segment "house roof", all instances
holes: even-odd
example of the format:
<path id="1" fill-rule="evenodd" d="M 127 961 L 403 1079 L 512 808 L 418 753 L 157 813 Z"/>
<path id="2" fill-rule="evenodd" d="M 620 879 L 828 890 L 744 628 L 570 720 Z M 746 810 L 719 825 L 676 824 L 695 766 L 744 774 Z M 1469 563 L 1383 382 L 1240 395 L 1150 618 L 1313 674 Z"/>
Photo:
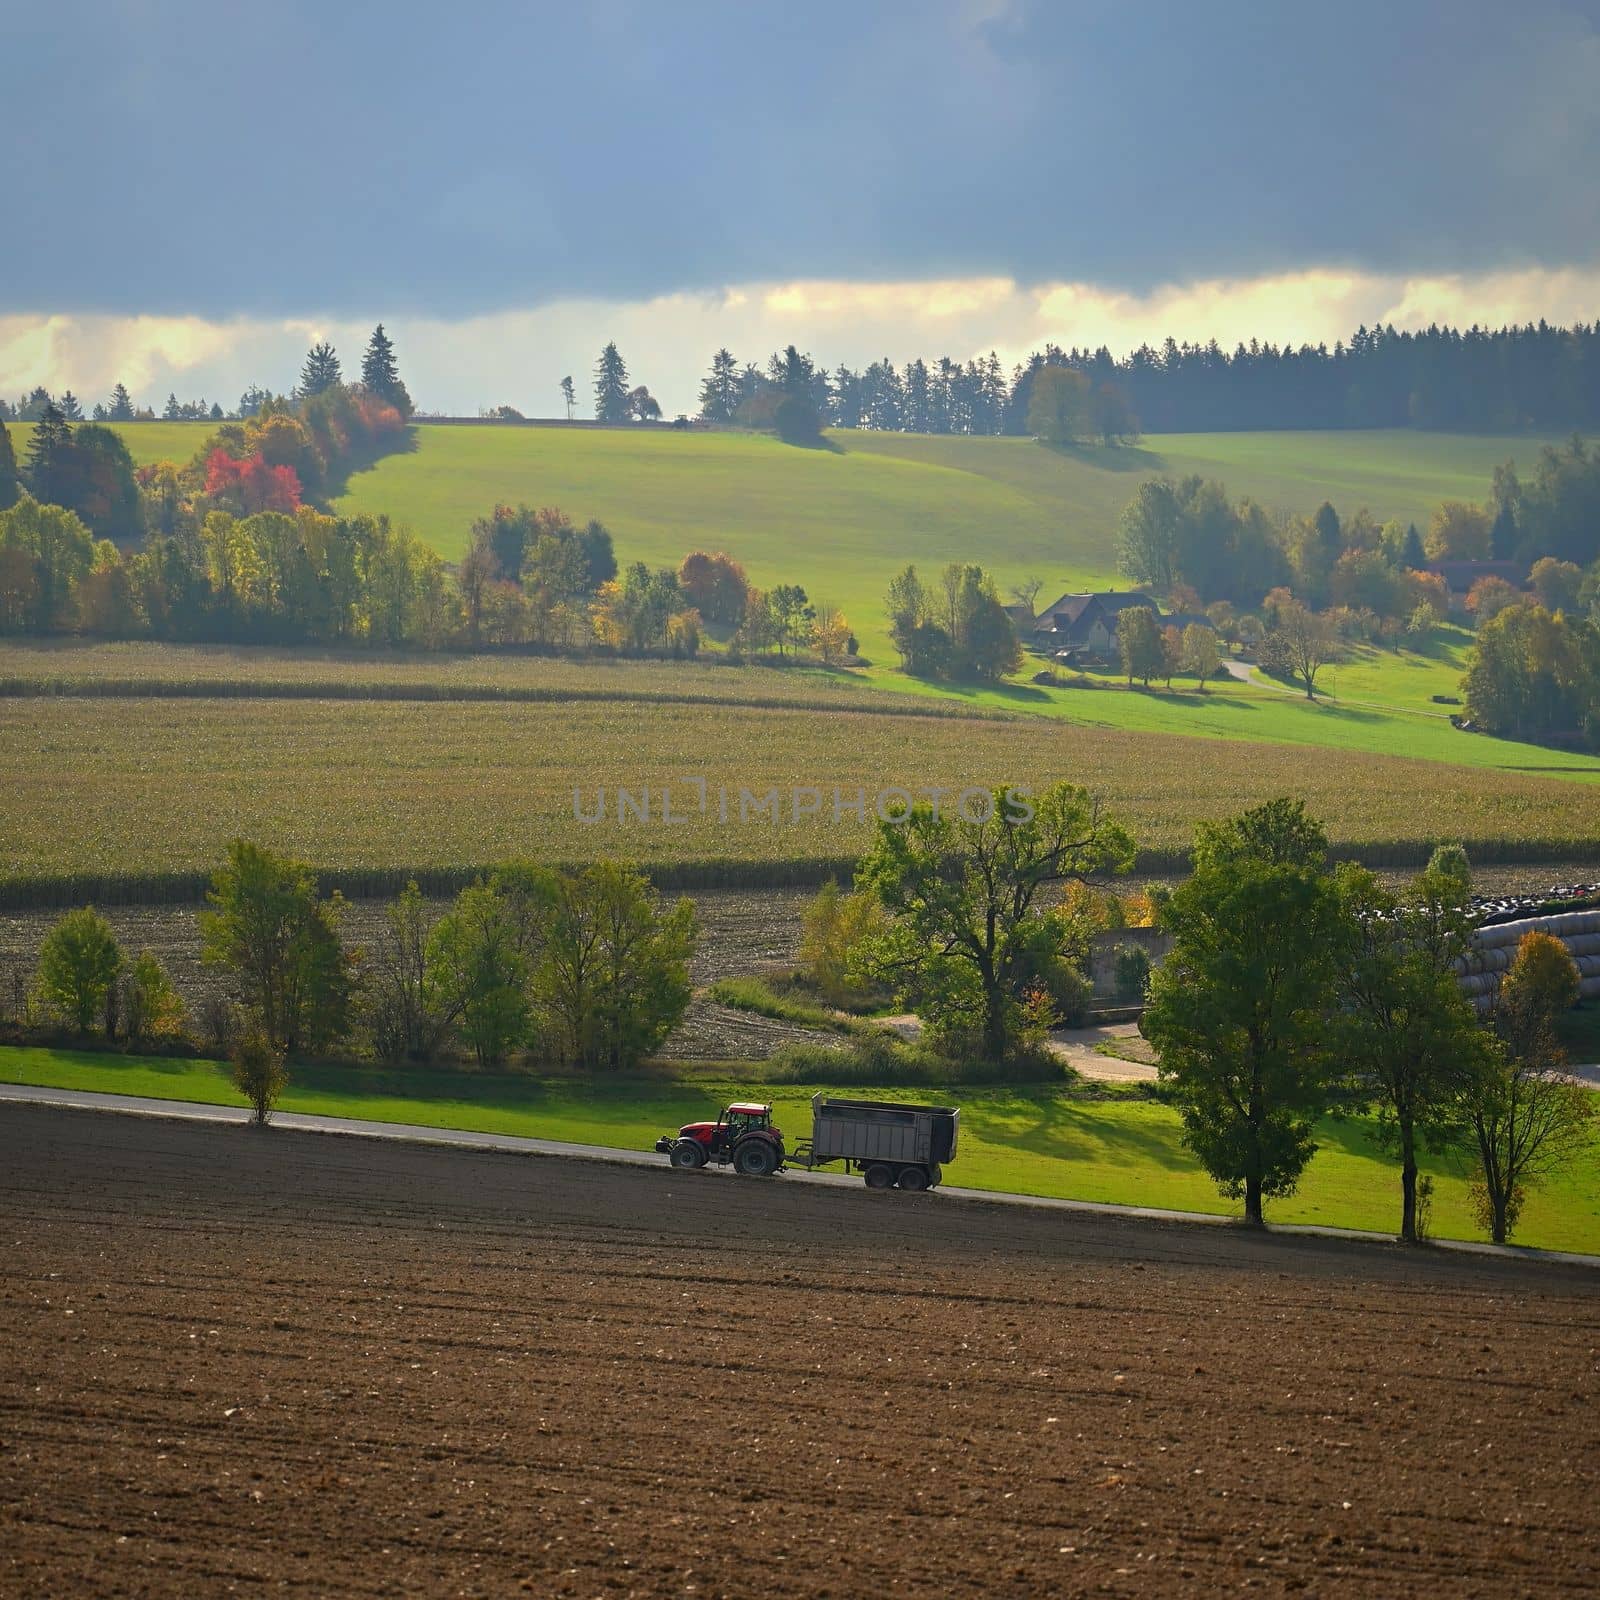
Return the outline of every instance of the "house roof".
<path id="1" fill-rule="evenodd" d="M 1491 576 L 1501 578 L 1515 586 L 1521 586 L 1526 576 L 1525 570 L 1520 563 L 1513 561 L 1447 560 L 1428 563 L 1424 570 L 1442 577 L 1451 591 L 1466 592 L 1481 578 Z"/>
<path id="2" fill-rule="evenodd" d="M 1059 617 L 1069 624 L 1074 623 L 1093 606 L 1097 606 L 1107 617 L 1114 618 L 1121 610 L 1133 605 L 1147 606 L 1160 615 L 1159 607 L 1149 595 L 1138 592 L 1105 591 L 1065 594 L 1040 614 L 1040 622 Z"/>

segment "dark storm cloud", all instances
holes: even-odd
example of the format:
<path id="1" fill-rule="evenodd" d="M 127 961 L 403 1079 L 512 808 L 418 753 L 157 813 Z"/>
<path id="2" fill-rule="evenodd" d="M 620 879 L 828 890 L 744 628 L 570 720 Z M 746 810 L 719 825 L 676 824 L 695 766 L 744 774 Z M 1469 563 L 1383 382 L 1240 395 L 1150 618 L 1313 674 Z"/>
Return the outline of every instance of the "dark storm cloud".
<path id="1" fill-rule="evenodd" d="M 1596 4 L 1351 4 L 1335 7 L 1023 3 L 597 4 L 210 4 L 64 0 L 12 13 L 0 41 L 0 104 L 5 107 L 0 311 L 463 314 L 574 296 L 630 298 L 741 281 L 822 277 L 895 280 L 975 274 L 1094 281 L 1139 289 L 1155 283 L 1337 263 L 1396 273 L 1593 262 L 1600 244 L 1600 23 Z"/>

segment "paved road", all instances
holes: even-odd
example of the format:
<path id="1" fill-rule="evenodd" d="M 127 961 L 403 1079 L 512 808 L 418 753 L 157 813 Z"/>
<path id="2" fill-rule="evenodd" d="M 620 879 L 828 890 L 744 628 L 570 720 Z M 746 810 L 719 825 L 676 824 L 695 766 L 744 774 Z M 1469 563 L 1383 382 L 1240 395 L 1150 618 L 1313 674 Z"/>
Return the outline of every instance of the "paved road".
<path id="1" fill-rule="evenodd" d="M 659 1165 L 665 1159 L 657 1153 L 509 1135 L 297 1113 L 276 1112 L 273 1125 L 299 1131 L 486 1149 L 529 1155 L 565 1157 L 628 1165 Z M 0 1083 L 0 1102 L 32 1103 L 88 1111 L 242 1125 L 251 1115 L 245 1108 Z M 1236 1226 L 1233 1218 L 1157 1208 L 1122 1206 L 943 1185 L 938 1193 L 957 1200 L 1217 1226 Z M 1436 1240 L 1435 1248 L 1521 1259 L 1555 1260 L 1600 1268 L 1600 1256 L 1505 1247 L 1466 1241 Z M 1335 1237 L 1375 1243 L 1388 1242 L 1387 1236 L 1364 1231 L 1307 1225 L 1273 1225 L 1272 1233 Z M 785 1181 L 858 1186 L 859 1178 L 787 1168 Z M 741 1182 L 728 1169 L 705 1169 L 699 1176 Z"/>
<path id="2" fill-rule="evenodd" d="M 1155 1065 L 1103 1054 L 1095 1047 L 1108 1040 L 1138 1037 L 1137 1025 L 1131 1023 L 1053 1030 L 1046 1042 L 1049 1049 L 1085 1078 L 1115 1082 L 1155 1082 L 1158 1075 Z M 921 1021 L 914 1013 L 876 1019 L 882 1026 L 892 1029 L 906 1039 L 915 1041 L 923 1031 Z"/>

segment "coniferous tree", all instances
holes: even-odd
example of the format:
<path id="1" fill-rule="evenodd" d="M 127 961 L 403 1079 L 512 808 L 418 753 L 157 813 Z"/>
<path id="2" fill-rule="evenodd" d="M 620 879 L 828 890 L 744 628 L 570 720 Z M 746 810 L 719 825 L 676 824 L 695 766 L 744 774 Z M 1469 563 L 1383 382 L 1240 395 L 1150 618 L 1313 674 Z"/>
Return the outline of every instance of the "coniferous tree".
<path id="1" fill-rule="evenodd" d="M 60 408 L 65 419 L 70 422 L 79 422 L 84 420 L 84 415 L 81 403 L 69 388 L 63 395 L 59 403 Z"/>
<path id="2" fill-rule="evenodd" d="M 165 421 L 181 420 L 183 413 L 182 408 L 177 400 L 174 392 L 170 392 L 163 414 Z"/>
<path id="3" fill-rule="evenodd" d="M 36 422 L 29 448 L 25 476 L 27 484 L 35 499 L 44 504 L 61 504 L 61 479 L 65 470 L 72 443 L 71 429 L 55 402 L 47 400 L 43 411 Z"/>
<path id="4" fill-rule="evenodd" d="M 18 414 L 19 420 L 36 422 L 43 417 L 47 409 L 55 407 L 52 398 L 42 386 L 37 386 L 20 406 Z"/>
<path id="5" fill-rule="evenodd" d="M 312 346 L 307 356 L 300 375 L 299 391 L 302 397 L 308 397 L 325 392 L 341 383 L 341 369 L 339 359 L 330 343 L 324 341 Z"/>
<path id="6" fill-rule="evenodd" d="M 700 415 L 703 420 L 714 423 L 728 423 L 732 420 L 740 402 L 740 380 L 737 359 L 725 348 L 721 348 L 714 355 L 709 375 L 702 381 L 700 396 Z"/>
<path id="7" fill-rule="evenodd" d="M 609 423 L 628 422 L 630 414 L 630 392 L 627 367 L 614 342 L 608 342 L 598 360 L 595 371 L 595 416 L 598 421 Z"/>
<path id="8" fill-rule="evenodd" d="M 393 345 L 381 323 L 374 328 L 362 361 L 362 382 L 368 390 L 390 400 L 397 392 L 400 381 Z"/>
<path id="9" fill-rule="evenodd" d="M 20 490 L 18 470 L 13 444 L 3 419 L 0 419 L 0 511 L 8 508 L 18 500 Z"/>
<path id="10" fill-rule="evenodd" d="M 132 421 L 134 417 L 134 408 L 131 396 L 125 386 L 120 382 L 114 386 L 106 419 L 113 422 L 121 422 Z"/>
<path id="11" fill-rule="evenodd" d="M 566 410 L 566 419 L 571 423 L 576 404 L 575 390 L 573 378 L 568 374 L 561 381 L 559 386 L 563 396 L 563 400 Z"/>

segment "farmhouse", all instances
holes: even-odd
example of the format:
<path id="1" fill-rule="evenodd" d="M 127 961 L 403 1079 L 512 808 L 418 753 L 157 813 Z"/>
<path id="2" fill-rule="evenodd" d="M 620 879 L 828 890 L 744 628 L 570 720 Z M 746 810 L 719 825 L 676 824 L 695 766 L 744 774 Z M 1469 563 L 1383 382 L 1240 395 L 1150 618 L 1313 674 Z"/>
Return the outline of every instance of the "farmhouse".
<path id="1" fill-rule="evenodd" d="M 1501 578 L 1516 588 L 1522 588 L 1527 576 L 1526 568 L 1516 561 L 1470 560 L 1446 560 L 1429 563 L 1424 570 L 1444 579 L 1449 595 L 1449 608 L 1452 613 L 1465 612 L 1467 597 L 1473 585 L 1484 576 Z"/>
<path id="2" fill-rule="evenodd" d="M 1039 614 L 1033 629 L 1035 643 L 1053 652 L 1067 650 L 1098 656 L 1113 656 L 1117 647 L 1117 620 L 1122 611 L 1131 606 L 1145 606 L 1160 620 L 1160 611 L 1155 601 L 1143 593 L 1108 591 L 1095 593 L 1066 594 Z"/>

